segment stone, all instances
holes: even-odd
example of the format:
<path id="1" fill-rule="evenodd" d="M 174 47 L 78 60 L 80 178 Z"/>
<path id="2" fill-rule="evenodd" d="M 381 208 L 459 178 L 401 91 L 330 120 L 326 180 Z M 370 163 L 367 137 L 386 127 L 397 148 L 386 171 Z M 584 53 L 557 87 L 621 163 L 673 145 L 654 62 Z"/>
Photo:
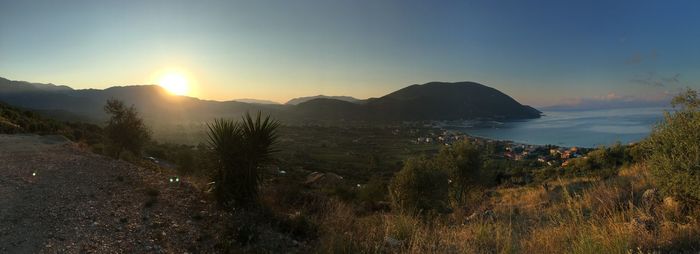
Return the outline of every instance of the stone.
<path id="1" fill-rule="evenodd" d="M 327 173 L 313 172 L 306 177 L 305 185 L 316 188 L 331 186 L 335 185 L 339 183 L 343 180 L 343 177 L 338 175 L 334 173 Z"/>
<path id="2" fill-rule="evenodd" d="M 389 236 L 388 235 L 385 239 L 385 243 L 390 247 L 392 248 L 399 247 L 402 243 L 403 242 L 399 240 Z"/>

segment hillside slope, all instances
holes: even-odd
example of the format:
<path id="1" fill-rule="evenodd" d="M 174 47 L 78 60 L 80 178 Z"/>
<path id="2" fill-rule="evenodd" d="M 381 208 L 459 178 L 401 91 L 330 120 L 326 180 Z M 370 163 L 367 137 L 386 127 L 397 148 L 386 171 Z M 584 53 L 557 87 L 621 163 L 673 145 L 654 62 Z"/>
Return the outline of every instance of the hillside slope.
<path id="1" fill-rule="evenodd" d="M 168 183 L 168 175 L 82 151 L 60 136 L 0 135 L 0 189 L 0 253 L 110 253 L 118 250 L 128 253 L 176 253 L 193 252 L 212 253 L 221 224 L 222 216 L 202 194 L 189 183 L 174 184 Z"/>

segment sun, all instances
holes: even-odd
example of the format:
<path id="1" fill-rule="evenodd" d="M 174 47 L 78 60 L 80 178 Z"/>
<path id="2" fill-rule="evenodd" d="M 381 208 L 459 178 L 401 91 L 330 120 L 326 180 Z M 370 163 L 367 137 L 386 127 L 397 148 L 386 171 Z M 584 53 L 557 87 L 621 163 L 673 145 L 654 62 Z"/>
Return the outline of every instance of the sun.
<path id="1" fill-rule="evenodd" d="M 159 85 L 164 88 L 171 93 L 177 95 L 185 95 L 188 93 L 189 89 L 187 80 L 183 74 L 177 73 L 167 73 L 161 77 L 159 81 Z"/>

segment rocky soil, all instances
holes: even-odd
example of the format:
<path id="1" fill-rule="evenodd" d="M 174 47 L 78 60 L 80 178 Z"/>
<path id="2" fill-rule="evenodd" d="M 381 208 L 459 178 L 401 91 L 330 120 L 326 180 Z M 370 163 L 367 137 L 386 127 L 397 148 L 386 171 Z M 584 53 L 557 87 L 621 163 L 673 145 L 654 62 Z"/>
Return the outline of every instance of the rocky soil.
<path id="1" fill-rule="evenodd" d="M 182 178 L 180 182 L 171 183 L 169 179 L 174 174 L 138 167 L 132 164 L 83 151 L 76 145 L 59 136 L 9 135 L 0 135 L 0 253 L 209 253 L 216 252 L 217 235 L 221 232 L 225 215 L 217 211 L 214 204 L 199 190 Z"/>

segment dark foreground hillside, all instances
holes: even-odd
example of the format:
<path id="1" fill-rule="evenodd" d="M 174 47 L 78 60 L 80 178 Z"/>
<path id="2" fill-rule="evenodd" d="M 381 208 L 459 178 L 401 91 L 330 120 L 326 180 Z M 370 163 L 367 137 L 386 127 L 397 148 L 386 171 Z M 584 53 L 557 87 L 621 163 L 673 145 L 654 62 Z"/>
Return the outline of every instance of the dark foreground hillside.
<path id="1" fill-rule="evenodd" d="M 112 253 L 116 251 L 127 253 L 210 253 L 214 250 L 223 215 L 191 184 L 183 182 L 171 184 L 168 175 L 83 151 L 76 145 L 59 136 L 0 135 L 0 230 L 0 253 Z"/>

